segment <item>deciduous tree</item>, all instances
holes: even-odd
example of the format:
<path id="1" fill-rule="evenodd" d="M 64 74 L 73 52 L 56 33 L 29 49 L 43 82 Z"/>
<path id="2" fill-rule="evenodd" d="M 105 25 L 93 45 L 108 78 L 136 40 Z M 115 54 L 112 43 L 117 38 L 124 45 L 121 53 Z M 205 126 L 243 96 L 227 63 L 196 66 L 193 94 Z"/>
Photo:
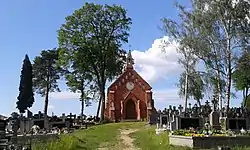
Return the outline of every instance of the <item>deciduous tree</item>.
<path id="1" fill-rule="evenodd" d="M 232 77 L 234 82 L 234 85 L 236 89 L 242 91 L 243 99 L 243 106 L 246 106 L 247 102 L 246 99 L 249 94 L 250 82 L 250 52 L 249 50 L 245 50 L 242 55 L 239 59 L 236 65 L 236 68 L 234 72 Z"/>
<path id="2" fill-rule="evenodd" d="M 249 15 L 249 8 L 250 4 L 246 1 L 220 0 L 192 0 L 192 9 L 187 10 L 182 5 L 177 5 L 180 11 L 179 15 L 182 23 L 178 23 L 168 19 L 164 19 L 168 24 L 169 29 L 176 29 L 177 28 L 179 32 L 181 27 L 182 33 L 186 36 L 182 36 L 180 43 L 191 50 L 197 57 L 204 61 L 205 65 L 210 69 L 212 68 L 215 72 L 217 79 L 217 87 L 219 94 L 223 94 L 222 91 L 222 86 L 220 81 L 226 81 L 226 85 L 225 87 L 226 91 L 225 95 L 226 99 L 226 107 L 228 111 L 229 106 L 231 91 L 231 80 L 236 58 L 242 49 L 244 49 L 249 41 L 250 34 Z M 222 100 L 220 100 L 220 108 L 222 108 Z M 171 33 L 172 30 L 167 31 Z"/>
<path id="3" fill-rule="evenodd" d="M 82 65 L 82 68 L 91 75 L 96 86 L 101 96 L 102 111 L 101 112 L 101 120 L 105 119 L 104 118 L 105 100 L 105 87 L 107 80 L 111 80 L 116 76 L 121 73 L 125 60 L 125 51 L 121 49 L 122 44 L 128 42 L 128 38 L 129 34 L 128 32 L 130 28 L 131 20 L 127 15 L 126 10 L 120 6 L 114 5 L 102 5 L 90 3 L 86 3 L 83 7 L 77 10 L 70 16 L 66 17 L 66 21 L 61 27 L 58 32 L 59 34 L 58 38 L 60 49 L 61 47 L 60 56 L 61 64 L 68 67 L 71 67 L 73 63 L 80 59 L 76 57 L 82 57 L 81 62 L 76 62 Z"/>
<path id="4" fill-rule="evenodd" d="M 187 96 L 187 99 L 193 98 L 197 102 L 200 107 L 201 105 L 201 100 L 203 99 L 204 95 L 205 87 L 203 79 L 202 81 L 202 76 L 196 70 L 192 69 L 193 70 L 189 70 L 189 72 L 187 80 L 186 79 L 186 72 L 183 72 L 180 76 L 178 86 L 180 88 L 179 91 L 179 95 L 182 97 Z M 186 84 L 187 81 L 188 87 L 189 88 L 185 88 Z M 186 90 L 188 91 L 185 91 Z"/>
<path id="5" fill-rule="evenodd" d="M 186 113 L 187 110 L 188 100 L 190 96 L 189 84 L 190 80 L 188 79 L 190 74 L 191 70 L 194 70 L 198 62 L 197 56 L 196 58 L 194 54 L 193 54 L 190 46 L 184 44 L 184 40 L 193 32 L 189 29 L 190 20 L 186 19 L 184 15 L 181 16 L 181 21 L 184 21 L 180 24 L 179 24 L 173 20 L 165 18 L 161 21 L 163 21 L 163 29 L 168 36 L 170 40 L 168 41 L 162 41 L 164 42 L 164 46 L 174 43 L 178 43 L 176 47 L 178 53 L 182 56 L 179 58 L 179 62 L 184 69 L 184 72 L 181 74 L 179 82 L 180 89 L 180 93 L 179 94 L 183 96 L 185 100 L 184 108 Z M 179 5 L 177 5 L 183 13 L 185 12 L 183 7 Z"/>
<path id="6" fill-rule="evenodd" d="M 96 97 L 96 90 L 91 83 L 91 76 L 87 75 L 86 72 L 82 72 L 82 70 L 77 68 L 78 67 L 75 63 L 74 67 L 72 67 L 73 71 L 68 71 L 67 74 L 65 74 L 66 83 L 70 90 L 75 93 L 80 93 L 80 97 L 79 98 L 81 102 L 81 118 L 83 122 L 84 110 L 84 106 L 88 107 L 89 106 L 91 105 L 91 101 L 89 100 L 94 100 Z"/>

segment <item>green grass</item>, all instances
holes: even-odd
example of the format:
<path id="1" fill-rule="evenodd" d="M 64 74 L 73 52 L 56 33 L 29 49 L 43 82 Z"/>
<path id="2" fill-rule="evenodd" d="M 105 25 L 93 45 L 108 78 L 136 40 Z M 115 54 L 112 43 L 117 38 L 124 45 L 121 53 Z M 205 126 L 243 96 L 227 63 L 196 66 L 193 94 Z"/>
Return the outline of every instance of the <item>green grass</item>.
<path id="1" fill-rule="evenodd" d="M 132 128 L 140 128 L 146 123 L 144 122 L 136 122 L 130 123 L 132 122 L 128 122 L 124 123 L 116 123 L 108 124 L 93 126 L 86 130 L 80 130 L 71 135 L 66 135 L 60 136 L 60 140 L 47 143 L 45 146 L 44 143 L 39 144 L 35 144 L 33 147 L 34 150 L 42 150 L 46 145 L 46 150 L 94 150 L 101 146 L 101 145 L 105 145 L 105 147 L 114 147 L 119 140 L 117 137 L 119 134 L 119 129 Z"/>
<path id="2" fill-rule="evenodd" d="M 132 133 L 131 136 L 132 137 L 135 139 L 134 142 L 135 145 L 143 150 L 167 150 L 191 150 L 190 148 L 182 147 L 174 147 L 169 145 L 168 134 L 167 132 L 163 133 L 159 135 L 156 135 L 155 131 L 155 127 L 149 127 L 147 128 L 142 128 L 142 129 L 137 131 L 137 132 Z"/>

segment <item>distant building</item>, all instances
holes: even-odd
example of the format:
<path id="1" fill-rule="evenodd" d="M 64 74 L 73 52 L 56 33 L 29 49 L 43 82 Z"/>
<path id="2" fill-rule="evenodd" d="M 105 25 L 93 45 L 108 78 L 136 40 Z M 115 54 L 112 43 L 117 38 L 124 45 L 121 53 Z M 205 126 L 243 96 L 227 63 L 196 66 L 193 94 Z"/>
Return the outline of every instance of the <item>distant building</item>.
<path id="1" fill-rule="evenodd" d="M 7 120 L 8 118 L 8 117 L 1 115 L 0 116 L 0 120 Z"/>

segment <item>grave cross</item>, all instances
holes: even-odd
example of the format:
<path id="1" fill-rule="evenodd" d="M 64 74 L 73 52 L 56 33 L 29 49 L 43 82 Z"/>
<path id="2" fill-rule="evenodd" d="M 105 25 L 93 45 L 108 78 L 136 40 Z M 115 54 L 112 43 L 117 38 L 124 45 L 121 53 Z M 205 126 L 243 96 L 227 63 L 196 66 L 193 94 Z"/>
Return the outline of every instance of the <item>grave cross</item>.
<path id="1" fill-rule="evenodd" d="M 179 105 L 178 109 L 179 109 L 180 114 L 181 114 L 183 109 L 182 105 Z"/>
<path id="2" fill-rule="evenodd" d="M 178 115 L 178 109 L 177 111 L 176 106 L 173 106 L 173 113 L 174 115 Z"/>
<path id="3" fill-rule="evenodd" d="M 70 113 L 69 117 L 71 120 L 74 116 L 72 113 Z"/>
<path id="4" fill-rule="evenodd" d="M 209 102 L 208 100 L 204 103 L 209 106 Z"/>
<path id="5" fill-rule="evenodd" d="M 209 112 L 211 108 L 210 107 L 208 99 L 205 103 L 204 108 L 204 113 L 207 117 L 208 116 L 210 112 Z"/>
<path id="6" fill-rule="evenodd" d="M 189 105 L 189 109 L 191 109 L 192 105 L 191 107 L 192 104 L 191 103 L 187 104 Z"/>
<path id="7" fill-rule="evenodd" d="M 163 114 L 167 114 L 167 110 L 166 107 L 163 111 Z"/>

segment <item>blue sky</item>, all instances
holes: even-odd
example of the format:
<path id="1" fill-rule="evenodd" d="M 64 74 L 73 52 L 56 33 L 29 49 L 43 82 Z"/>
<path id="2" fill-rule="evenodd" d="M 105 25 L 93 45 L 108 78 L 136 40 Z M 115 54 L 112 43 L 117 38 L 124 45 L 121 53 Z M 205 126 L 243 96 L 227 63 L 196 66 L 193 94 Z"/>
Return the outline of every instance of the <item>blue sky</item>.
<path id="1" fill-rule="evenodd" d="M 40 0 L 42 1 L 27 0 L 23 1 L 19 0 L 13 0 L 9 1 L 0 1 L 0 17 L 1 21 L 0 36 L 0 49 L 1 53 L 0 58 L 0 65 L 2 72 L 0 75 L 0 91 L 1 97 L 0 114 L 10 114 L 15 108 L 16 98 L 18 94 L 19 78 L 23 59 L 25 54 L 28 54 L 31 60 L 40 53 L 41 50 L 57 47 L 57 31 L 62 23 L 64 23 L 65 17 L 71 14 L 76 9 L 82 7 L 85 2 L 92 2 L 100 4 L 104 4 L 103 0 L 84 1 L 78 0 L 73 1 L 67 0 Z M 146 75 L 145 71 L 150 70 L 150 66 L 144 66 L 147 64 L 142 55 L 148 55 L 150 51 L 152 52 L 154 48 L 153 44 L 156 39 L 159 39 L 165 34 L 158 28 L 162 25 L 160 20 L 164 17 L 177 18 L 177 12 L 173 6 L 173 0 L 162 0 L 154 1 L 150 0 L 146 1 L 139 0 L 135 1 L 129 0 L 109 0 L 104 3 L 113 4 L 119 4 L 128 10 L 128 14 L 132 19 L 133 23 L 130 34 L 131 33 L 128 45 L 123 46 L 127 49 L 129 44 L 134 51 L 132 54 L 136 56 L 135 60 L 137 63 L 138 71 L 145 75 Z M 159 108 L 167 107 L 167 104 L 176 103 L 183 103 L 177 97 L 175 84 L 176 84 L 178 75 L 174 74 L 168 76 L 167 72 L 165 72 L 164 77 L 161 77 L 154 81 L 152 80 L 152 84 L 154 91 L 158 92 L 159 103 L 155 98 L 156 104 Z M 50 100 L 50 106 L 49 113 L 61 114 L 63 112 L 69 113 L 70 112 L 79 114 L 80 110 L 80 103 L 72 93 L 69 93 L 65 92 L 58 95 L 54 93 Z M 36 95 L 35 103 L 31 110 L 35 112 L 39 110 L 43 111 L 44 101 L 39 95 Z M 86 109 L 86 114 L 95 114 L 95 105 Z M 154 76 L 160 73 L 156 72 L 160 68 L 158 64 L 158 69 L 152 69 L 156 71 L 148 78 L 153 79 Z M 61 83 L 62 90 L 66 89 L 65 84 Z M 166 96 L 166 93 L 170 93 L 170 97 Z M 151 63 L 151 68 L 153 67 Z M 177 98 L 178 100 L 174 102 Z"/>

